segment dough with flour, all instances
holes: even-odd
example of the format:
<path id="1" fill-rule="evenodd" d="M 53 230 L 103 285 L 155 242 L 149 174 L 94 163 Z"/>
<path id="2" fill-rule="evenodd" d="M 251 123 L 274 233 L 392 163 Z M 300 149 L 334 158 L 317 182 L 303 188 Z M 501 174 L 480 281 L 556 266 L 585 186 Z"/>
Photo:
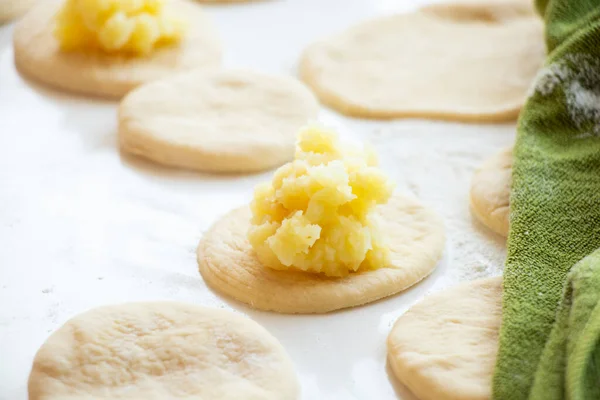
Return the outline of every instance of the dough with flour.
<path id="1" fill-rule="evenodd" d="M 293 78 L 267 75 L 246 71 L 215 71 L 207 73 L 200 71 L 172 77 L 142 86 L 126 96 L 119 109 L 119 136 L 121 148 L 125 151 L 165 165 L 205 171 L 226 172 L 246 172 L 262 170 L 283 164 L 293 158 L 297 131 L 304 125 L 317 116 L 319 107 L 316 99 L 304 85 Z"/>
<path id="2" fill-rule="evenodd" d="M 476 171 L 471 184 L 470 195 L 471 208 L 475 216 L 485 225 L 497 233 L 503 236 L 508 236 L 509 228 L 509 215 L 510 209 L 509 204 L 512 181 L 513 152 L 511 147 L 502 151 L 485 162 L 481 168 Z"/>
<path id="3" fill-rule="evenodd" d="M 62 2 L 54 0 L 47 0 L 34 9 L 16 25 L 14 36 L 14 52 L 16 66 L 21 73 L 46 84 L 74 92 L 105 97 L 120 98 L 132 89 L 144 83 L 170 75 L 177 72 L 200 68 L 219 67 L 221 60 L 220 42 L 212 25 L 199 6 L 179 0 L 172 2 L 173 10 L 189 21 L 189 28 L 181 42 L 175 45 L 156 49 L 147 57 L 136 57 L 121 55 L 113 55 L 97 52 L 64 52 L 59 48 L 59 44 L 53 34 L 54 17 Z"/>
<path id="4" fill-rule="evenodd" d="M 216 223 L 205 235 L 199 244 L 197 253 L 200 271 L 205 281 L 216 290 L 259 309 L 284 313 L 324 313 L 339 309 L 366 304 L 400 292 L 419 282 L 434 270 L 442 254 L 445 243 L 445 230 L 441 218 L 411 197 L 395 195 L 387 204 L 379 207 L 381 232 L 386 235 L 393 265 L 379 269 L 354 273 L 342 278 L 330 278 L 322 275 L 296 271 L 278 271 L 263 266 L 257 259 L 246 236 L 250 225 L 251 211 L 246 207 L 231 212 Z"/>
<path id="5" fill-rule="evenodd" d="M 311 45 L 304 52 L 299 65 L 301 77 L 318 95 L 322 102 L 345 114 L 368 118 L 427 117 L 466 121 L 495 121 L 516 119 L 531 84 L 544 59 L 545 53 L 542 24 L 529 1 L 508 0 L 483 4 L 442 4 L 426 7 L 412 13 L 385 17 L 365 22 L 342 33 Z"/>
<path id="6" fill-rule="evenodd" d="M 40 0 L 0 0 L 0 23 L 7 22 L 13 19 L 18 18 L 26 13 L 33 5 Z"/>
<path id="7" fill-rule="evenodd" d="M 499 277 L 469 282 L 427 297 L 400 317 L 394 326 L 388 338 L 388 360 L 395 375 L 402 382 L 421 400 L 487 400 L 491 398 L 492 376 L 495 365 L 501 321 L 502 279 Z"/>
<path id="8" fill-rule="evenodd" d="M 299 396 L 299 386 L 292 364 L 281 345 L 262 327 L 250 319 L 228 311 L 172 302 L 127 303 L 125 304 L 98 308 L 77 316 L 66 323 L 47 340 L 36 354 L 29 380 L 29 400 L 65 400 L 69 399 L 102 400 L 163 400 L 168 399 L 203 400 L 296 400 Z"/>

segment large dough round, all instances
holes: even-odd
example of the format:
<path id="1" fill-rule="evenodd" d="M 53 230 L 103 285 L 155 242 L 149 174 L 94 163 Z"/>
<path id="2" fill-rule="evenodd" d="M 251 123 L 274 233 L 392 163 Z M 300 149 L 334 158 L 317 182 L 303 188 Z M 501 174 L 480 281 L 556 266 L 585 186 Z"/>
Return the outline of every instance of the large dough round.
<path id="1" fill-rule="evenodd" d="M 49 85 L 75 92 L 106 97 L 120 98 L 132 89 L 144 83 L 164 77 L 177 72 L 198 68 L 219 67 L 221 60 L 220 44 L 211 23 L 198 6 L 191 3 L 177 0 L 173 2 L 176 12 L 184 16 L 189 22 L 189 29 L 181 43 L 176 45 L 157 49 L 147 57 L 130 57 L 119 55 L 109 55 L 97 52 L 64 52 L 60 50 L 58 42 L 52 34 L 54 17 L 62 1 L 48 0 L 33 10 L 17 24 L 14 34 L 15 65 L 22 73 Z"/>
<path id="2" fill-rule="evenodd" d="M 250 224 L 250 210 L 246 207 L 231 212 L 215 224 L 200 242 L 197 253 L 200 271 L 205 281 L 216 290 L 259 309 L 284 313 L 324 313 L 339 309 L 362 305 L 397 293 L 419 282 L 434 270 L 442 254 L 445 243 L 445 232 L 442 220 L 434 213 L 412 198 L 396 195 L 385 205 L 380 207 L 378 211 L 381 217 L 381 228 L 388 239 L 392 257 L 392 265 L 376 270 L 354 273 L 342 278 L 333 278 L 297 271 L 276 271 L 262 265 L 257 259 L 246 237 Z"/>
<path id="3" fill-rule="evenodd" d="M 153 302 L 149 303 L 132 303 L 98 308 L 77 316 L 66 323 L 47 340 L 36 354 L 29 380 L 29 400 L 162 400 L 171 399 L 200 400 L 204 399 L 219 400 L 296 400 L 299 396 L 299 386 L 292 364 L 281 345 L 262 327 L 250 319 L 225 310 L 211 309 L 183 303 Z"/>
<path id="4" fill-rule="evenodd" d="M 394 373 L 420 400 L 487 400 L 491 398 L 492 377 L 496 359 L 501 318 L 502 278 L 490 278 L 463 284 L 440 293 L 429 296 L 413 307 L 397 320 L 388 338 L 388 359 Z"/>
<path id="5" fill-rule="evenodd" d="M 430 6 L 411 13 L 376 19 L 361 24 L 345 32 L 314 44 L 306 49 L 300 63 L 300 74 L 304 81 L 312 87 L 324 103 L 347 115 L 372 118 L 427 117 L 467 121 L 490 121 L 516 119 L 530 85 L 543 62 L 545 55 L 542 23 L 537 17 L 529 1 L 514 0 L 479 4 L 443 4 Z"/>
<path id="6" fill-rule="evenodd" d="M 509 228 L 509 214 L 510 210 L 509 203 L 512 181 L 512 175 L 513 153 L 512 148 L 508 148 L 486 161 L 480 169 L 476 171 L 471 184 L 470 195 L 471 208 L 475 216 L 485 225 L 497 233 L 503 236 L 508 236 Z"/>
<path id="7" fill-rule="evenodd" d="M 21 16 L 27 12 L 38 0 L 0 0 L 0 23 L 12 20 Z"/>
<path id="8" fill-rule="evenodd" d="M 295 141 L 298 130 L 318 114 L 318 101 L 302 83 L 292 78 L 266 75 L 245 71 L 215 71 L 209 72 L 195 71 L 144 85 L 126 96 L 119 109 L 119 134 L 121 149 L 165 165 L 208 171 L 243 172 L 262 170 L 283 164 L 293 158 Z"/>

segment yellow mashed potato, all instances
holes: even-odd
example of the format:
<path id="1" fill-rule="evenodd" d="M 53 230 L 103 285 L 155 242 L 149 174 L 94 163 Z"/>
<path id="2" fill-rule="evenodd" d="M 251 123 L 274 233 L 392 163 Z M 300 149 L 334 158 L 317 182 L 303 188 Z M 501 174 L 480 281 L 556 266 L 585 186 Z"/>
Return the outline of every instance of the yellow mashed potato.
<path id="1" fill-rule="evenodd" d="M 294 269 L 336 277 L 344 276 L 354 271 L 379 268 L 389 264 L 390 256 L 373 212 L 377 205 L 386 203 L 392 194 L 393 188 L 392 184 L 377 166 L 377 160 L 373 151 L 343 146 L 334 132 L 317 127 L 309 127 L 300 132 L 294 161 L 283 166 L 276 171 L 272 182 L 257 186 L 251 206 L 252 218 L 248 238 L 258 258 L 265 266 L 278 270 Z"/>
<path id="2" fill-rule="evenodd" d="M 64 51 L 80 50 L 101 50 L 112 53 L 147 54 L 159 46 L 179 41 L 184 33 L 184 24 L 182 20 L 168 13 L 165 7 L 166 0 L 66 0 L 64 5 L 56 17 L 55 35 Z"/>

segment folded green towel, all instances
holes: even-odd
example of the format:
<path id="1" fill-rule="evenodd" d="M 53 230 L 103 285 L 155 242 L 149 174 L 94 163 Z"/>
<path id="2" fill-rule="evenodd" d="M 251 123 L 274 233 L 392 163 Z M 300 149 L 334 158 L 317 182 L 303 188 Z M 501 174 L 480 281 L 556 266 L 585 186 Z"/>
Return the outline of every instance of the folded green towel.
<path id="1" fill-rule="evenodd" d="M 504 276 L 503 315 L 498 358 L 493 384 L 493 398 L 497 400 L 552 400 L 564 399 L 577 400 L 600 399 L 600 251 L 593 252 L 600 247 L 600 0 L 538 0 L 536 6 L 545 19 L 548 60 L 521 114 L 514 154 L 513 181 L 511 200 L 511 227 L 508 242 L 508 254 Z"/>

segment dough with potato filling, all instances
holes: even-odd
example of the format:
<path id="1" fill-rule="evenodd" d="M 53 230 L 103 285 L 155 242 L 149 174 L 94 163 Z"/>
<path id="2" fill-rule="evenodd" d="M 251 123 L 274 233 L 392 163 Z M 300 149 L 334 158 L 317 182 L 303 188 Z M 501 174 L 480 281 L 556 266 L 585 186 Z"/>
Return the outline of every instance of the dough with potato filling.
<path id="1" fill-rule="evenodd" d="M 221 65 L 221 46 L 211 22 L 199 6 L 187 1 L 175 0 L 169 3 L 174 14 L 184 16 L 190 22 L 184 35 L 179 41 L 153 47 L 151 51 L 143 56 L 129 51 L 106 51 L 92 48 L 84 50 L 65 51 L 56 36 L 56 17 L 65 3 L 59 0 L 46 0 L 36 7 L 16 24 L 13 39 L 15 63 L 17 68 L 22 74 L 46 84 L 69 91 L 96 96 L 119 98 L 141 84 L 191 69 L 212 69 Z"/>
<path id="2" fill-rule="evenodd" d="M 75 51 L 100 50 L 108 52 L 115 52 L 139 54 L 148 54 L 157 46 L 169 44 L 176 44 L 183 37 L 185 29 L 185 19 L 169 10 L 167 0 L 66 0 L 57 15 L 54 33 L 63 50 Z"/>
<path id="3" fill-rule="evenodd" d="M 377 167 L 377 160 L 373 151 L 343 145 L 334 131 L 315 126 L 300 131 L 294 161 L 283 166 L 276 171 L 272 181 L 258 186 L 251 204 L 252 218 L 248 238 L 258 258 L 265 266 L 279 270 L 293 268 L 304 271 L 339 277 L 358 270 L 377 269 L 390 263 L 390 256 L 385 237 L 380 230 L 375 210 L 376 206 L 387 203 L 393 193 L 393 186 L 382 171 Z"/>

